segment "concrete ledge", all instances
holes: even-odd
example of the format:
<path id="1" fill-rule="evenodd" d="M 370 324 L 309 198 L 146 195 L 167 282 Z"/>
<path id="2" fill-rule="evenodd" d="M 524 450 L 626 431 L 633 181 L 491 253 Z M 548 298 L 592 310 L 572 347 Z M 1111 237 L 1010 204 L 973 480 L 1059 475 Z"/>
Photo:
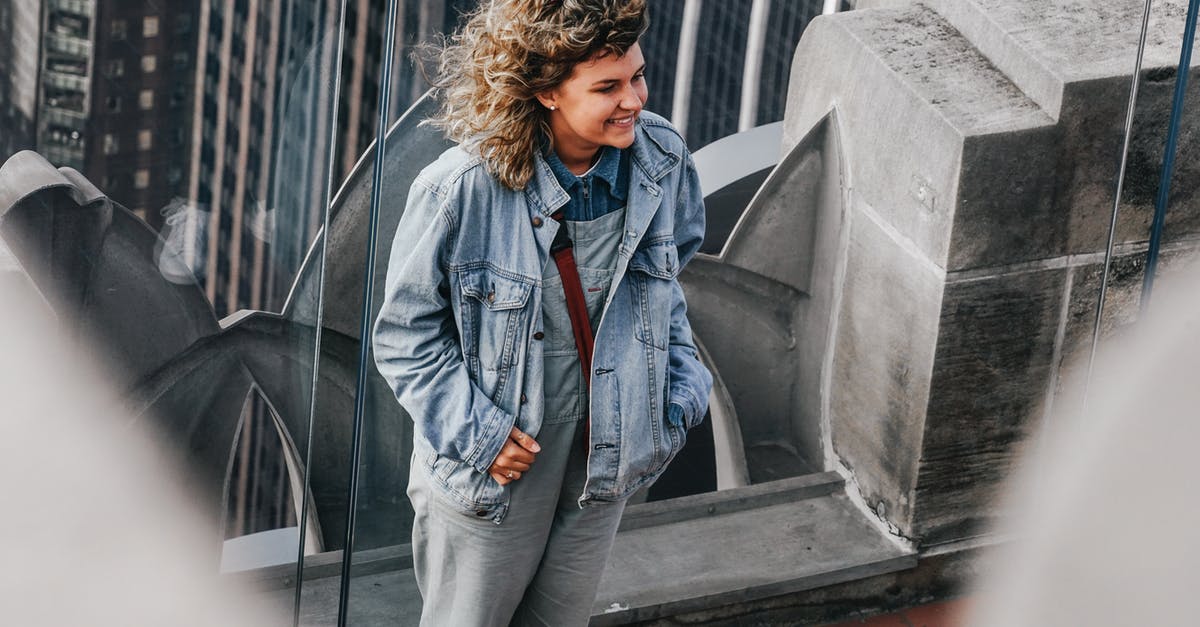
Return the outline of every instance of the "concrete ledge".
<path id="1" fill-rule="evenodd" d="M 744 510 L 828 495 L 844 487 L 844 479 L 837 472 L 825 472 L 753 485 L 735 489 L 701 494 L 631 506 L 627 508 L 620 525 L 619 532 L 625 532 L 652 526 L 682 522 L 710 516 L 730 514 Z"/>
<path id="2" fill-rule="evenodd" d="M 741 627 L 749 625 L 823 625 L 859 620 L 905 608 L 946 600 L 970 593 L 969 584 L 982 573 L 987 571 L 994 542 L 989 540 L 972 543 L 958 543 L 938 552 L 922 552 L 913 567 L 855 580 L 742 603 L 736 603 L 660 619 L 630 623 L 644 627 L 676 627 L 680 625 L 696 625 Z"/>
<path id="3" fill-rule="evenodd" d="M 794 501 L 621 532 L 609 561 L 593 611 L 593 625 L 617 625 L 797 592 L 874 576 L 916 566 L 916 556 L 879 531 L 841 492 Z"/>
<path id="4" fill-rule="evenodd" d="M 622 519 L 620 532 L 658 525 L 670 524 L 707 516 L 727 514 L 743 510 L 828 495 L 844 487 L 844 479 L 837 472 L 825 472 L 729 490 L 629 506 Z M 351 569 L 354 577 L 412 568 L 412 555 L 410 543 L 356 552 Z M 296 565 L 291 563 L 227 574 L 227 578 L 242 584 L 255 586 L 267 590 L 295 587 Z M 306 556 L 303 574 L 305 581 L 340 576 L 343 551 L 337 550 Z"/>
<path id="5" fill-rule="evenodd" d="M 412 555 L 410 543 L 356 552 L 352 566 L 353 577 L 359 577 L 412 568 Z M 294 588 L 296 584 L 296 565 L 291 563 L 223 575 L 226 579 L 240 585 L 267 591 Z M 337 550 L 306 556 L 303 574 L 305 582 L 322 579 L 334 579 L 334 586 L 341 573 L 343 551 Z"/>
<path id="6" fill-rule="evenodd" d="M 592 625 L 616 625 L 737 604 L 879 576 L 916 566 L 916 553 L 901 547 L 876 527 L 843 495 L 843 478 L 835 472 L 817 474 L 666 501 L 630 506 L 620 529 L 593 611 Z M 411 550 L 408 544 L 359 552 L 354 560 L 351 605 L 355 625 L 387 625 L 414 622 L 419 614 L 419 597 L 411 568 Z M 341 551 L 308 556 L 304 573 L 302 624 L 318 624 L 336 613 Z M 228 576 L 236 582 L 258 587 L 282 607 L 287 606 L 295 587 L 295 565 L 283 565 Z"/>

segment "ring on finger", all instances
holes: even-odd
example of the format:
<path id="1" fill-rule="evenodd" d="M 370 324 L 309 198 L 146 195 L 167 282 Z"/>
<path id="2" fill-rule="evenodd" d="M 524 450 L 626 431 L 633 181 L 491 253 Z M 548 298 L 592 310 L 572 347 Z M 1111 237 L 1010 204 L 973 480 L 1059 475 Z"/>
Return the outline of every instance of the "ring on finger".
<path id="1" fill-rule="evenodd" d="M 506 478 L 510 480 L 514 478 L 514 473 L 512 470 L 508 470 L 506 474 Z"/>

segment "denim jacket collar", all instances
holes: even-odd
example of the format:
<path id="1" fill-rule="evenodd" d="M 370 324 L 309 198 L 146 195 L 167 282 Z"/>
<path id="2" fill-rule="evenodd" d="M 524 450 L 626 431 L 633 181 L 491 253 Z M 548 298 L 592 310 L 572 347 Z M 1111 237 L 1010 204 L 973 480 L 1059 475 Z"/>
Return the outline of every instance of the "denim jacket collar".
<path id="1" fill-rule="evenodd" d="M 533 176 L 525 188 L 532 214 L 549 216 L 569 201 L 569 195 L 562 187 L 554 173 L 552 168 L 540 151 L 536 151 L 535 155 Z M 645 122 L 639 118 L 635 132 L 635 139 L 630 148 L 634 164 L 652 181 L 656 183 L 678 163 L 681 157 L 658 143 L 645 129 Z M 634 182 L 631 178 L 629 185 L 633 188 Z"/>
<path id="2" fill-rule="evenodd" d="M 631 147 L 634 163 L 652 180 L 657 183 L 661 179 L 679 163 L 681 156 L 659 144 L 645 129 L 646 122 L 639 118 L 636 129 L 635 140 Z"/>

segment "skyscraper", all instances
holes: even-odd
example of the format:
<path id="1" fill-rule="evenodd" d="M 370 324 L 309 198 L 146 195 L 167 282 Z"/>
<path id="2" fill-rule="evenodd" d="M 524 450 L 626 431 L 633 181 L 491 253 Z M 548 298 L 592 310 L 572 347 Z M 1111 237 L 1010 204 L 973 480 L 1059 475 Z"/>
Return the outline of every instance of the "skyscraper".
<path id="1" fill-rule="evenodd" d="M 676 2 L 658 2 L 650 5 L 650 27 L 641 44 L 647 60 L 650 100 L 648 108 L 671 119 L 684 135 L 691 149 L 695 150 L 715 140 L 753 126 L 782 120 L 792 54 L 807 23 L 822 12 L 823 0 L 723 0 L 719 2 L 699 0 L 684 0 Z"/>
<path id="2" fill-rule="evenodd" d="M 192 74 L 194 67 L 196 1 L 162 3 L 101 0 L 96 3 L 94 38 L 94 68 L 90 111 L 84 142 L 85 174 L 107 194 L 136 213 L 157 230 L 163 224 L 163 211 L 173 200 L 186 196 L 185 161 L 189 139 L 185 130 L 192 118 Z"/>
<path id="3" fill-rule="evenodd" d="M 38 83 L 41 33 L 41 3 L 24 0 L 0 0 L 0 158 L 21 150 L 34 148 L 36 143 L 36 127 Z"/>
<path id="4" fill-rule="evenodd" d="M 203 0 L 200 5 L 195 77 L 188 198 L 191 232 L 182 240 L 219 316 L 244 308 L 278 308 L 321 225 L 332 156 L 334 191 L 376 136 L 386 0 L 348 0 L 343 39 L 338 36 L 340 0 L 297 2 L 278 0 Z M 425 87 L 406 59 L 411 46 L 453 26 L 459 11 L 475 3 L 463 0 L 405 1 L 396 21 L 398 40 L 391 117 L 394 121 Z M 332 100 L 340 71 L 339 103 Z M 341 68 L 335 68 L 339 43 L 342 47 Z"/>
<path id="5" fill-rule="evenodd" d="M 44 3 L 41 47 L 41 68 L 39 84 L 37 124 L 37 147 L 40 153 L 54 164 L 84 170 L 87 143 L 86 130 L 92 107 L 92 81 L 95 71 L 93 60 L 93 44 L 96 8 L 94 0 L 48 0 Z"/>

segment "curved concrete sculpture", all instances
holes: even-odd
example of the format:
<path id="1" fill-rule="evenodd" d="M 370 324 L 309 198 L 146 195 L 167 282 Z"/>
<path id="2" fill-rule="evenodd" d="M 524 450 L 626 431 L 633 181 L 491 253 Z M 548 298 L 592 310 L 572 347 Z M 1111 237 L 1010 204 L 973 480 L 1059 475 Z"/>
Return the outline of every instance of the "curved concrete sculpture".
<path id="1" fill-rule="evenodd" d="M 215 528 L 219 528 L 233 451 L 246 399 L 253 389 L 261 389 L 283 422 L 285 451 L 303 450 L 307 443 L 307 401 L 314 345 L 311 330 L 262 314 L 252 315 L 222 331 L 203 292 L 196 282 L 164 277 L 158 268 L 156 246 L 163 246 L 144 222 L 106 197 L 73 169 L 56 169 L 36 153 L 22 151 L 0 166 L 0 234 L 59 318 L 95 351 L 116 386 L 124 390 L 134 415 L 174 448 L 163 452 L 188 469 L 187 477 L 198 499 L 209 502 Z M 314 473 L 314 490 L 329 497 L 315 500 L 315 511 L 344 511 L 345 499 L 339 486 L 324 486 Z M 322 390 L 351 389 L 354 374 L 327 368 L 322 379 Z M 325 353 L 341 357 L 352 352 L 331 333 L 323 344 Z M 337 466 L 340 450 L 314 456 L 314 465 Z M 344 394 L 324 393 L 321 398 L 345 406 Z M 336 524 L 321 525 L 336 538 Z M 318 537 L 312 550 L 324 547 Z"/>
<path id="2" fill-rule="evenodd" d="M 820 429 L 823 386 L 821 375 L 833 307 L 836 264 L 843 219 L 841 156 L 833 116 L 821 120 L 774 169 L 742 215 L 718 255 L 699 254 L 681 275 L 696 335 L 704 338 L 717 370 L 724 375 L 745 444 L 751 480 L 757 482 L 818 471 L 824 463 Z"/>
<path id="3" fill-rule="evenodd" d="M 778 122 L 760 126 L 716 140 L 693 153 L 693 160 L 704 189 L 706 216 L 706 233 L 700 252 L 714 255 L 720 252 L 750 201 L 779 162 L 781 156 L 783 123 Z"/>
<path id="4" fill-rule="evenodd" d="M 73 324 L 69 328 L 102 345 L 105 354 L 122 367 L 111 372 L 126 386 L 153 372 L 198 341 L 220 331 L 203 291 L 194 283 L 181 285 L 163 279 L 153 263 L 142 263 L 156 243 L 156 235 L 145 223 L 107 198 L 78 172 L 69 168 L 57 169 L 35 152 L 21 151 L 0 166 L 0 233 L 35 282 L 60 313 L 70 313 Z M 159 315 L 129 316 L 129 311 L 155 312 Z"/>

